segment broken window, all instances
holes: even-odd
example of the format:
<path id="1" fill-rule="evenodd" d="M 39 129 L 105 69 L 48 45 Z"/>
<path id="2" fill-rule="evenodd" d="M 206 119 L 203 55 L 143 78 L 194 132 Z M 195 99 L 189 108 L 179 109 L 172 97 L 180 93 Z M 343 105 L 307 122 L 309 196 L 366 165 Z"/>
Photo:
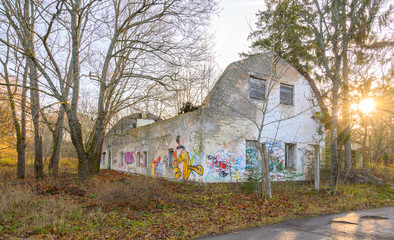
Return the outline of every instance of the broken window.
<path id="1" fill-rule="evenodd" d="M 169 167 L 174 167 L 174 149 L 170 149 L 169 148 L 168 153 Z"/>
<path id="2" fill-rule="evenodd" d="M 283 84 L 281 82 L 280 87 L 280 103 L 283 104 L 290 105 L 294 105 L 293 100 L 293 98 L 294 86 Z"/>
<path id="3" fill-rule="evenodd" d="M 252 76 L 250 77 L 249 86 L 249 94 L 250 98 L 265 100 L 265 91 L 266 81 L 263 79 L 257 78 Z"/>
<path id="4" fill-rule="evenodd" d="M 288 143 L 286 143 L 285 146 L 285 167 L 295 167 L 296 151 L 296 144 Z"/>

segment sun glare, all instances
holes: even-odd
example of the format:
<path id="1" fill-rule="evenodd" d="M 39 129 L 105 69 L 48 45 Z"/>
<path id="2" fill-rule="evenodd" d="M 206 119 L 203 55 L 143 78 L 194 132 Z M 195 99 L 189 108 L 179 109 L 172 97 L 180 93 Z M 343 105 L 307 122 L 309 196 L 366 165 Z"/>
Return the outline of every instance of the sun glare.
<path id="1" fill-rule="evenodd" d="M 358 107 L 362 113 L 363 112 L 365 114 L 369 114 L 371 112 L 375 109 L 375 103 L 373 99 L 369 98 L 363 100 L 359 103 Z"/>

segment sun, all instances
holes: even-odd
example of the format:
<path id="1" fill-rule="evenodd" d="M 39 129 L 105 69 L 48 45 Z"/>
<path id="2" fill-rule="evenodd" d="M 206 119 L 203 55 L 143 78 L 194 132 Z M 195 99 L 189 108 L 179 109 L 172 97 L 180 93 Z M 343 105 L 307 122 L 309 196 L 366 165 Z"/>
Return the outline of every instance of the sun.
<path id="1" fill-rule="evenodd" d="M 365 114 L 368 114 L 375 110 L 375 103 L 373 99 L 371 98 L 366 98 L 368 99 L 364 99 L 359 103 L 358 107 L 361 112 Z"/>

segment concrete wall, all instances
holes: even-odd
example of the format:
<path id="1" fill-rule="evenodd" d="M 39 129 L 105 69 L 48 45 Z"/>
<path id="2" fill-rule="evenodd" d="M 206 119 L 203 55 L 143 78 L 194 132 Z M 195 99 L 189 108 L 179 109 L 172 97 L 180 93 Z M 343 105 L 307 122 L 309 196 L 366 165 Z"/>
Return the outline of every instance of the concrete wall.
<path id="1" fill-rule="evenodd" d="M 194 174 L 182 175 L 184 168 L 193 169 L 190 171 L 201 173 L 200 171 L 194 171 L 193 165 L 199 166 L 200 153 L 202 148 L 201 143 L 199 117 L 201 114 L 201 110 L 181 115 L 168 120 L 155 123 L 130 130 L 123 136 L 107 136 L 104 142 L 103 152 L 106 156 L 102 158 L 101 164 L 101 168 L 108 168 L 109 155 L 111 155 L 111 169 L 128 172 L 167 178 L 173 178 L 177 168 L 172 161 L 170 162 L 171 157 L 169 154 L 171 149 L 177 155 L 174 159 L 180 161 L 177 171 L 182 173 L 177 179 L 193 180 L 198 182 L 197 175 Z M 143 163 L 144 151 L 147 155 L 147 164 Z M 182 161 L 178 158 L 181 156 Z M 176 140 L 179 139 L 179 144 Z"/>
<path id="2" fill-rule="evenodd" d="M 318 134 L 318 129 L 323 127 L 312 118 L 319 109 L 313 106 L 311 90 L 306 80 L 296 71 L 283 61 L 276 65 L 274 72 L 268 55 L 258 55 L 230 64 L 206 99 L 203 107 L 196 111 L 178 116 L 171 119 L 130 130 L 125 136 L 106 136 L 103 152 L 102 168 L 107 168 L 109 155 L 112 159 L 111 168 L 117 170 L 174 179 L 207 182 L 238 181 L 245 180 L 251 172 L 259 167 L 255 140 L 259 137 L 255 122 L 260 126 L 263 115 L 265 120 L 262 135 L 260 142 L 265 144 L 270 157 L 270 165 L 272 180 L 296 180 L 305 179 L 309 162 L 314 158 L 313 145 L 323 145 L 324 136 Z M 271 81 L 270 93 L 267 99 L 269 104 L 265 114 L 261 111 L 264 101 L 249 98 L 249 83 L 251 75 L 266 78 L 268 82 L 273 74 L 281 76 Z M 294 106 L 279 104 L 280 83 L 286 83 L 294 86 Z M 285 165 L 285 144 L 295 144 L 295 156 L 294 167 L 288 169 Z M 136 163 L 143 152 L 147 153 L 147 166 Z M 170 160 L 172 156 L 175 160 L 173 164 Z"/>

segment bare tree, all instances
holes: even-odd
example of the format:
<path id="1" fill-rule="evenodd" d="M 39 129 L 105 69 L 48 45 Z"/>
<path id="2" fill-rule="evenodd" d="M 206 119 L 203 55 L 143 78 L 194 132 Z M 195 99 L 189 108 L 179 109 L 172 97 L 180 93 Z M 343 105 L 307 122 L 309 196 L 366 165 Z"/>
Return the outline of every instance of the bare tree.
<path id="1" fill-rule="evenodd" d="M 10 45 L 16 46 L 18 43 L 18 39 L 16 39 L 12 36 L 11 25 L 6 28 L 2 28 L 2 36 L 7 42 L 3 49 L 3 53 L 0 60 L 3 70 L 0 75 L 4 80 L 4 84 L 7 90 L 8 99 L 12 113 L 12 119 L 16 134 L 16 144 L 18 156 L 17 169 L 17 178 L 25 178 L 25 159 L 27 142 L 26 141 L 26 117 L 27 81 L 30 77 L 30 88 L 32 88 L 30 92 L 31 96 L 34 97 L 38 94 L 34 76 L 29 70 L 29 64 L 22 54 L 18 53 L 18 49 L 10 47 Z M 42 147 L 40 141 L 40 135 L 39 116 L 34 114 L 34 126 L 37 131 L 35 131 L 35 144 L 37 152 L 35 156 L 35 174 L 36 178 L 43 178 L 42 161 Z M 33 11 L 29 10 L 30 5 L 25 5 L 24 11 L 25 9 L 24 15 L 30 23 L 33 21 L 32 17 Z M 32 114 L 38 111 L 39 107 L 39 99 L 37 99 L 32 103 L 30 103 L 30 107 Z M 32 37 L 31 33 L 27 29 L 26 36 Z M 13 76 L 9 73 L 9 69 L 12 69 Z"/>
<path id="2" fill-rule="evenodd" d="M 27 75 L 28 69 L 26 65 L 24 66 L 25 70 L 22 77 L 22 90 L 19 89 L 21 88 L 16 86 L 19 84 L 14 82 L 19 80 L 19 77 L 14 78 L 11 80 L 8 71 L 8 60 L 9 62 L 8 55 L 4 61 L 0 59 L 1 64 L 2 62 L 4 72 L 0 73 L 0 75 L 5 81 L 5 85 L 6 85 L 9 104 L 12 114 L 13 127 L 15 128 L 16 138 L 16 146 L 18 158 L 17 165 L 17 178 L 25 178 L 25 167 L 26 143 L 26 107 Z M 18 104 L 18 99 L 20 96 L 20 101 Z M 7 52 L 9 54 L 9 48 Z"/>
<path id="3" fill-rule="evenodd" d="M 25 17 L 17 13 L 18 5 L 10 1 L 2 0 L 4 8 L 3 14 L 11 24 L 21 41 L 20 50 L 27 55 L 32 67 L 37 68 L 43 79 L 42 83 L 51 95 L 62 104 L 68 119 L 71 138 L 79 159 L 79 178 L 84 179 L 98 171 L 102 145 L 106 126 L 111 118 L 121 110 L 144 99 L 144 92 L 139 89 L 153 81 L 165 87 L 171 84 L 173 72 L 167 71 L 174 66 L 187 66 L 188 62 L 204 60 L 205 54 L 204 28 L 216 5 L 213 1 L 202 0 L 198 1 L 187 1 L 171 0 L 134 2 L 118 0 L 110 1 L 49 1 L 31 3 L 35 7 L 41 28 L 33 31 L 40 44 L 40 54 L 32 54 L 30 42 L 24 39 L 20 29 L 33 29 L 24 22 Z M 83 128 L 78 114 L 79 96 L 81 84 L 98 89 L 96 106 L 97 116 L 94 120 L 94 126 L 85 142 L 83 138 Z M 186 58 L 183 56 L 193 56 L 193 58 Z M 70 91 L 65 90 L 70 86 Z M 60 43 L 54 45 L 60 39 Z"/>

